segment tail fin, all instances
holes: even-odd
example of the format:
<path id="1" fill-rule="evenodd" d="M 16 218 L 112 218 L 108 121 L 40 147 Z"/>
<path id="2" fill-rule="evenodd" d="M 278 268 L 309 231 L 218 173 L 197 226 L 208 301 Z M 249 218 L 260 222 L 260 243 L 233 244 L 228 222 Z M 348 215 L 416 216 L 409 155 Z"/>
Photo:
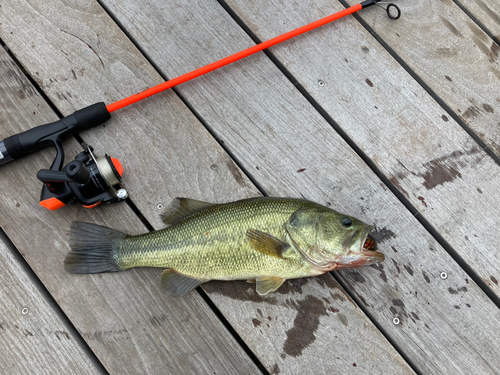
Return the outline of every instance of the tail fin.
<path id="1" fill-rule="evenodd" d="M 91 273 L 112 272 L 121 271 L 117 259 L 117 243 L 127 235 L 124 233 L 94 224 L 83 222 L 73 222 L 71 226 L 70 238 L 69 242 L 71 249 L 64 261 L 65 270 L 70 273 Z"/>

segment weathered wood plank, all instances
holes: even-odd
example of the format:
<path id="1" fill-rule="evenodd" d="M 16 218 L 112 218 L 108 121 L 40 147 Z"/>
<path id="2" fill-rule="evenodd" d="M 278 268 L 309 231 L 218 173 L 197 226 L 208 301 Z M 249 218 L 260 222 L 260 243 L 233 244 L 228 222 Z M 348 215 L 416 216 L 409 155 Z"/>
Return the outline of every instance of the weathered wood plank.
<path id="1" fill-rule="evenodd" d="M 500 3 L 495 0 L 458 0 L 457 3 L 458 3 L 487 28 L 490 33 L 498 40 L 500 39 Z"/>
<path id="2" fill-rule="evenodd" d="M 167 371 L 173 373 L 261 373 L 199 295 L 195 293 L 181 300 L 167 299 L 159 290 L 159 273 L 152 270 L 142 270 L 113 275 L 76 276 L 64 273 L 62 262 L 68 250 L 67 235 L 72 220 L 94 221 L 132 233 L 140 233 L 146 230 L 126 204 L 112 205 L 90 211 L 77 206 L 67 207 L 56 212 L 50 212 L 38 206 L 40 183 L 35 178 L 37 170 L 49 167 L 53 154 L 53 150 L 46 150 L 0 167 L 0 224 L 15 244 L 109 372 L 118 374 L 133 373 L 163 374 Z M 0 48 L 0 126 L 2 137 L 14 134 L 23 129 L 51 121 L 56 117 L 4 51 Z M 77 142 L 69 142 L 66 146 L 67 155 L 76 155 L 78 151 Z M 30 12 L 20 12 L 9 21 L 29 20 Z M 94 143 L 97 152 L 104 153 L 103 144 Z M 60 65 L 61 69 L 72 71 L 67 65 Z M 2 4 L 1 10 L 5 11 L 9 4 Z M 5 13 L 0 20 L 5 27 Z M 62 73 L 54 67 L 54 74 Z"/>
<path id="3" fill-rule="evenodd" d="M 403 17 L 397 22 L 391 22 L 383 12 L 359 12 L 360 15 L 428 86 L 498 155 L 500 155 L 500 134 L 499 119 L 500 91 L 498 87 L 500 83 L 499 46 L 480 29 L 452 0 L 434 1 L 417 1 L 405 0 L 398 3 L 403 10 Z M 348 4 L 355 4 L 357 0 L 348 0 Z"/>
<path id="4" fill-rule="evenodd" d="M 0 312 L 0 371 L 5 374 L 100 374 L 98 370 L 79 345 L 72 333 L 58 317 L 50 305 L 39 291 L 7 245 L 3 234 L 0 233 Z"/>
<path id="5" fill-rule="evenodd" d="M 500 364 L 489 340 L 499 340 L 493 333 L 499 328 L 498 310 L 465 273 L 384 186 L 270 62 L 260 54 L 179 87 L 180 91 L 224 143 L 266 191 L 273 195 L 303 196 L 356 215 L 368 222 L 375 222 L 381 246 L 386 250 L 387 260 L 382 266 L 341 273 L 371 313 L 421 372 L 463 373 L 478 372 L 492 373 Z M 391 137 L 404 141 L 404 126 L 410 127 L 416 113 L 431 111 L 422 117 L 434 127 L 443 122 L 442 111 L 427 95 L 380 47 L 353 19 L 333 24 L 328 31 L 320 30 L 275 49 L 277 54 L 309 90 L 314 85 L 319 88 L 312 94 L 326 87 L 330 90 L 323 94 L 322 104 L 349 102 L 334 111 L 336 117 L 358 129 L 359 138 L 382 148 L 381 141 Z M 105 0 L 107 6 L 166 75 L 173 77 L 247 47 L 252 44 L 215 2 L 199 2 L 196 7 L 152 1 L 142 2 Z M 231 1 L 232 5 L 244 19 L 264 39 L 277 35 L 338 10 L 330 3 L 273 3 L 239 2 Z M 206 287 L 214 301 L 224 301 L 224 297 L 245 301 L 245 305 L 234 305 L 231 311 L 224 312 L 246 340 L 268 349 L 271 335 L 275 347 L 286 348 L 286 336 L 272 319 L 262 320 L 266 313 L 254 315 L 256 327 L 248 321 L 245 326 L 234 323 L 249 309 L 262 308 L 262 304 L 242 283 L 238 290 L 212 290 L 210 284 Z M 366 79 L 380 76 L 381 81 L 387 77 L 385 70 L 391 70 L 390 87 L 374 88 L 379 95 L 376 101 L 369 96 L 370 85 Z M 402 118 L 390 134 L 385 134 L 382 121 L 368 102 L 387 112 L 387 123 L 393 126 L 395 112 Z M 370 153 L 376 163 L 385 163 L 387 151 Z M 315 356 L 315 352 L 306 347 L 301 356 Z M 445 281 L 439 277 L 444 270 L 448 275 Z M 294 361 L 292 357 L 284 351 L 286 361 Z M 353 74 L 350 69 L 356 65 L 362 66 Z M 393 325 L 395 315 L 402 324 Z M 367 124 L 367 117 L 377 124 Z M 332 35 L 332 30 L 345 38 Z M 398 94 L 407 84 L 408 90 Z M 368 48 L 375 56 L 365 53 Z M 342 63 L 337 65 L 335 54 Z M 326 85 L 318 85 L 320 78 Z"/>
<path id="6" fill-rule="evenodd" d="M 244 196 L 257 195 L 257 191 L 215 142 L 171 92 L 151 101 L 145 102 L 117 114 L 116 121 L 106 126 L 106 131 L 96 131 L 83 136 L 94 145 L 105 145 L 110 154 L 119 156 L 128 170 L 126 185 L 134 201 L 150 220 L 158 227 L 157 202 L 165 203 L 175 195 L 183 195 L 211 201 L 232 200 Z M 293 327 L 287 322 L 275 321 L 268 345 L 263 348 L 257 340 L 250 343 L 261 358 L 270 359 L 265 364 L 271 372 L 293 373 L 298 371 L 306 373 L 324 369 L 335 371 L 340 364 L 344 366 L 343 373 L 359 372 L 358 367 L 391 374 L 412 373 L 411 369 L 357 307 L 344 297 L 331 297 L 332 288 L 323 285 L 334 285 L 337 295 L 342 290 L 328 274 L 324 282 L 316 285 L 317 281 L 308 281 L 310 285 L 302 295 L 274 297 L 279 303 L 258 302 L 250 309 L 239 301 L 232 302 L 230 297 L 220 298 L 219 308 L 228 316 L 236 306 L 240 314 L 230 322 L 242 333 L 241 325 L 247 328 L 262 309 L 272 316 L 285 316 L 291 321 L 297 320 Z M 19 18 L 19 11 L 11 10 L 3 23 L 7 32 L 2 35 L 29 71 L 33 73 L 48 94 L 63 111 L 82 106 L 80 95 L 84 95 L 101 81 L 103 92 L 112 75 L 120 73 L 111 66 L 118 61 L 128 69 L 128 76 L 137 75 L 133 92 L 155 83 L 160 77 L 151 80 L 143 78 L 146 74 L 140 70 L 152 70 L 132 47 L 123 41 L 123 35 L 118 35 L 104 19 L 105 15 L 87 2 L 77 9 L 60 6 L 52 17 L 40 4 L 21 10 L 29 14 Z M 83 333 L 91 343 L 96 337 L 102 341 L 128 338 L 129 333 L 110 326 L 106 331 L 95 334 Z M 130 86 L 121 77 L 112 84 L 119 89 L 106 88 L 106 93 L 115 99 L 130 94 Z M 92 64 L 97 56 L 81 46 L 81 40 L 92 40 L 92 35 L 101 35 L 92 45 L 103 63 Z M 149 296 L 166 301 L 156 290 L 157 280 L 143 280 Z M 71 80 L 72 74 L 66 60 L 69 56 L 76 72 L 86 69 L 84 73 L 71 81 L 71 89 L 63 77 L 67 71 Z M 101 304 L 107 306 L 106 298 L 116 286 L 98 290 L 103 296 L 92 302 L 90 310 Z M 162 313 L 151 303 L 152 308 L 144 309 L 144 315 L 160 314 L 159 322 L 163 324 L 173 312 Z M 301 340 L 300 324 L 304 319 L 311 320 L 314 325 L 304 333 L 307 337 L 306 341 Z M 37 42 L 36 55 L 22 44 L 36 36 L 43 35 Z M 119 301 L 134 288 L 138 288 L 136 284 L 127 283 L 126 288 L 119 288 Z M 337 352 L 339 360 L 332 360 L 330 347 L 340 345 L 345 350 Z M 105 223 L 112 219 L 112 214 L 101 217 L 99 209 L 94 220 Z M 288 356 L 281 348 L 286 341 L 288 350 L 298 358 L 284 361 Z M 66 274 L 63 279 L 79 285 L 83 280 Z M 121 306 L 115 314 L 129 316 L 127 306 Z M 199 365 L 192 356 L 187 355 L 187 366 Z M 75 44 L 65 43 L 68 33 L 73 33 L 79 37 L 67 39 Z M 118 280 L 115 275 L 102 275 L 103 280 Z M 143 329 L 144 319 L 138 319 L 137 331 Z M 131 277 L 138 284 L 137 275 L 145 275 L 141 270 Z M 126 56 L 112 54 L 116 51 L 126 51 Z M 311 352 L 313 356 L 297 355 L 303 351 Z M 144 338 L 134 337 L 135 341 L 149 339 L 148 332 Z M 163 368 L 155 364 L 151 364 L 149 370 Z M 63 46 L 64 54 L 52 50 Z M 67 210 L 60 220 L 69 220 Z M 111 125 L 119 123 L 127 124 L 127 128 Z M 328 333 L 332 330 L 338 332 L 338 338 Z M 18 23 L 29 30 L 17 30 Z M 224 351 L 224 344 L 212 344 Z M 182 373 L 180 366 L 171 372 Z M 186 340 L 194 340 L 192 336 L 186 333 Z M 30 19 L 29 25 L 22 24 L 24 19 Z M 60 13 L 70 20 L 60 20 Z M 90 70 L 98 77 L 87 76 Z M 15 36 L 8 36 L 13 27 Z M 93 101 L 101 100 L 96 93 Z M 135 183 L 128 183 L 129 179 L 137 179 Z M 280 337 L 275 338 L 273 332 L 278 332 Z M 89 278 L 94 283 L 101 279 Z M 190 303 L 182 300 L 175 304 Z M 151 356 L 156 352 L 148 348 Z M 351 326 L 346 328 L 346 318 Z M 149 318 L 152 323 L 159 319 Z M 285 341 L 288 330 L 290 337 Z M 83 290 L 88 286 L 82 283 Z M 248 373 L 242 370 L 234 372 Z"/>

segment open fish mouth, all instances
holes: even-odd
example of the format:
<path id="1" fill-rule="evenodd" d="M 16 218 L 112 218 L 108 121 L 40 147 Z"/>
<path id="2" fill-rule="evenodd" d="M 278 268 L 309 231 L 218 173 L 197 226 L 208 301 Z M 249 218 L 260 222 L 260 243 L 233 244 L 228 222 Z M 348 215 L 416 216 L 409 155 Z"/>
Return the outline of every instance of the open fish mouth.
<path id="1" fill-rule="evenodd" d="M 370 231 L 375 227 L 372 226 L 366 226 L 360 231 L 355 231 L 346 243 L 347 254 L 340 259 L 337 260 L 338 268 L 354 268 L 381 262 L 385 259 L 385 255 L 377 251 L 377 244 L 374 238 L 369 236 Z"/>

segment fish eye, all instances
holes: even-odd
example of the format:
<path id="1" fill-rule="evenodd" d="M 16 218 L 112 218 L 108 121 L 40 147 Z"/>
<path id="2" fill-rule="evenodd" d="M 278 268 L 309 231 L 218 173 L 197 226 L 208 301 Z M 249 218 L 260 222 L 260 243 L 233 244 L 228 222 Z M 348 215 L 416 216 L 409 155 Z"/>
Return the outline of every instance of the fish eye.
<path id="1" fill-rule="evenodd" d="M 352 220 L 350 218 L 346 217 L 345 217 L 343 218 L 342 219 L 342 225 L 345 227 L 350 227 L 352 224 Z"/>

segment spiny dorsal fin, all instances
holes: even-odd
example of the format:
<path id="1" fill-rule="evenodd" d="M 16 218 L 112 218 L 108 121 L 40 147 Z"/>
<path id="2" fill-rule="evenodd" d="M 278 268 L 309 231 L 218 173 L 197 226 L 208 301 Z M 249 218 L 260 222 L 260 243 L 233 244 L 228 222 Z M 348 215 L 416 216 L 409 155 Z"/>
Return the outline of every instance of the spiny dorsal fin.
<path id="1" fill-rule="evenodd" d="M 250 245 L 256 250 L 264 254 L 275 257 L 283 259 L 283 255 L 284 251 L 290 247 L 288 244 L 269 234 L 253 229 L 247 229 L 247 237 L 250 241 Z"/>
<path id="2" fill-rule="evenodd" d="M 160 216 L 162 220 L 165 224 L 172 225 L 193 214 L 202 210 L 211 207 L 218 205 L 187 198 L 181 198 L 177 197 L 173 199 L 173 200 Z"/>
<path id="3" fill-rule="evenodd" d="M 167 269 L 162 272 L 161 277 L 161 289 L 168 295 L 172 297 L 181 297 L 185 295 L 195 288 L 200 285 L 207 280 L 202 280 L 186 276 L 178 272 L 174 269 Z"/>
<path id="4" fill-rule="evenodd" d="M 256 278 L 256 290 L 259 295 L 265 295 L 276 290 L 283 284 L 286 279 L 285 278 L 269 276 L 261 276 Z"/>

